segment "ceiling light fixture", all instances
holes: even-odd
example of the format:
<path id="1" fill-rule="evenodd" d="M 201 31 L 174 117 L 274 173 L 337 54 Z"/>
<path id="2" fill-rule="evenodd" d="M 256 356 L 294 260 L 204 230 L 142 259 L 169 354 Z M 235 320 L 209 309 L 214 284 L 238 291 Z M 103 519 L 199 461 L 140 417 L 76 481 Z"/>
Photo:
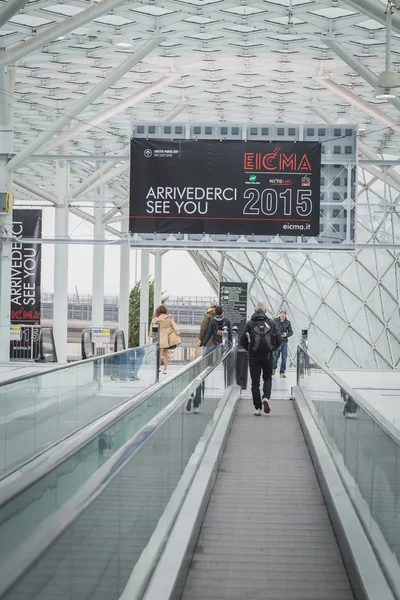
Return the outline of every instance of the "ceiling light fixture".
<path id="1" fill-rule="evenodd" d="M 132 39 L 130 39 L 126 36 L 121 34 L 120 30 L 118 27 L 116 30 L 116 34 L 113 36 L 109 38 L 110 43 L 118 47 L 127 48 L 127 47 L 131 47 L 134 45 Z"/>
<path id="2" fill-rule="evenodd" d="M 394 5 L 392 0 L 388 0 L 386 12 L 386 52 L 385 71 L 379 74 L 375 96 L 378 99 L 393 99 L 397 95 L 394 89 L 400 87 L 400 73 L 390 70 L 391 48 L 392 13 L 393 15 Z"/>

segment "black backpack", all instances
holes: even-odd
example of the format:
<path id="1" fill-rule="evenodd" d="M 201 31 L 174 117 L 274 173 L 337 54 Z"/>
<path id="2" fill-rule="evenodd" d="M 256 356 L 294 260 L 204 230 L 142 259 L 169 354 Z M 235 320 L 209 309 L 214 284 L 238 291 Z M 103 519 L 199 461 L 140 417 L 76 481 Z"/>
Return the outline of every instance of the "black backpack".
<path id="1" fill-rule="evenodd" d="M 213 327 L 213 331 L 212 340 L 214 345 L 222 344 L 223 340 L 223 329 L 225 325 L 226 327 L 226 320 L 225 318 L 221 320 L 216 320 L 214 316 L 212 320 Z"/>
<path id="2" fill-rule="evenodd" d="M 250 336 L 250 347 L 254 352 L 269 353 L 275 349 L 275 336 L 273 330 L 271 326 L 267 320 L 261 320 L 255 322 L 252 329 Z"/>

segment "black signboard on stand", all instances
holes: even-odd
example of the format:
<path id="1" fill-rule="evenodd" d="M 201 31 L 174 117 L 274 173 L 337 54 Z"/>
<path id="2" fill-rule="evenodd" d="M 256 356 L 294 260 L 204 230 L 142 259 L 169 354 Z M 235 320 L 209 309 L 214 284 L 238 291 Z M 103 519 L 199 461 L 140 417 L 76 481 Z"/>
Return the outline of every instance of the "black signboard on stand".
<path id="1" fill-rule="evenodd" d="M 238 328 L 239 339 L 247 320 L 247 283 L 243 282 L 220 282 L 219 297 L 219 304 L 223 307 L 225 315 L 230 319 L 232 327 L 235 326 Z"/>
<path id="2" fill-rule="evenodd" d="M 211 140 L 187 140 L 131 139 L 130 214 L 130 233 L 166 233 L 307 236 L 319 236 L 321 147 L 319 142 Z"/>

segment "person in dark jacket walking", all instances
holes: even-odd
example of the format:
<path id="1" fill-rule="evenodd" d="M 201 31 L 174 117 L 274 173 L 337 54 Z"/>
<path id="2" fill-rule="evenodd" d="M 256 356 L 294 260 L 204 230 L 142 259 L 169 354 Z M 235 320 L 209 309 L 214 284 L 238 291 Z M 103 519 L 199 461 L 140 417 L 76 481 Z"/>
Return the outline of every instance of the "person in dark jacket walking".
<path id="1" fill-rule="evenodd" d="M 198 347 L 206 346 L 204 342 L 207 332 L 209 323 L 215 315 L 215 309 L 218 304 L 216 300 L 211 300 L 209 307 L 205 313 L 203 317 L 202 322 L 200 327 Z M 212 340 L 210 339 L 208 343 L 208 346 L 212 346 Z"/>
<path id="2" fill-rule="evenodd" d="M 281 343 L 281 335 L 280 330 L 274 320 L 267 317 L 266 312 L 266 308 L 263 303 L 258 302 L 255 308 L 255 312 L 247 323 L 240 338 L 240 342 L 243 348 L 249 351 L 249 362 L 251 379 L 252 383 L 251 388 L 253 401 L 255 409 L 254 416 L 261 416 L 261 411 L 262 407 L 266 414 L 270 413 L 270 402 L 272 383 L 273 355 L 274 350 L 280 347 Z M 261 371 L 263 376 L 263 393 L 261 398 L 260 385 Z"/>
<path id="3" fill-rule="evenodd" d="M 273 374 L 274 375 L 276 371 L 278 363 L 279 358 L 281 355 L 280 374 L 281 378 L 286 378 L 286 369 L 288 346 L 288 338 L 292 336 L 293 333 L 290 321 L 286 318 L 287 314 L 285 310 L 280 310 L 279 317 L 275 319 L 275 321 L 280 330 L 282 338 L 282 343 L 280 347 L 276 349 L 274 353 Z"/>
<path id="4" fill-rule="evenodd" d="M 227 327 L 228 333 L 228 340 L 232 345 L 232 328 L 230 320 L 224 316 L 223 308 L 220 305 L 215 308 L 215 315 L 210 320 L 205 337 L 203 343 L 205 349 L 203 354 L 204 356 L 215 349 L 218 345 L 222 344 L 223 339 L 222 334 L 224 327 Z M 212 345 L 208 346 L 209 341 L 212 341 Z"/>

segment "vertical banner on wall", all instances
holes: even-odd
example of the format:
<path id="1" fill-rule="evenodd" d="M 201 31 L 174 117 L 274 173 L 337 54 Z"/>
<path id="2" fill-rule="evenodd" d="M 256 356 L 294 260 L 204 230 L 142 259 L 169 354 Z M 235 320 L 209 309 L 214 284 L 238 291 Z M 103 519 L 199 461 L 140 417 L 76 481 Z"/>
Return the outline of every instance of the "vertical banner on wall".
<path id="1" fill-rule="evenodd" d="M 219 302 L 224 310 L 224 314 L 228 317 L 231 322 L 232 327 L 234 326 L 238 327 L 239 339 L 247 319 L 247 297 L 248 291 L 246 282 L 220 282 L 219 297 Z"/>
<path id="2" fill-rule="evenodd" d="M 38 354 L 38 348 L 41 312 L 41 244 L 33 242 L 23 243 L 17 240 L 24 238 L 40 239 L 42 234 L 42 210 L 36 210 L 14 209 L 13 214 L 13 220 L 12 231 L 14 240 L 12 244 L 11 263 L 11 289 L 10 293 L 11 303 L 11 324 L 21 326 L 21 332 L 20 341 L 11 341 L 10 350 L 10 357 L 15 359 L 30 360 L 37 358 Z"/>

